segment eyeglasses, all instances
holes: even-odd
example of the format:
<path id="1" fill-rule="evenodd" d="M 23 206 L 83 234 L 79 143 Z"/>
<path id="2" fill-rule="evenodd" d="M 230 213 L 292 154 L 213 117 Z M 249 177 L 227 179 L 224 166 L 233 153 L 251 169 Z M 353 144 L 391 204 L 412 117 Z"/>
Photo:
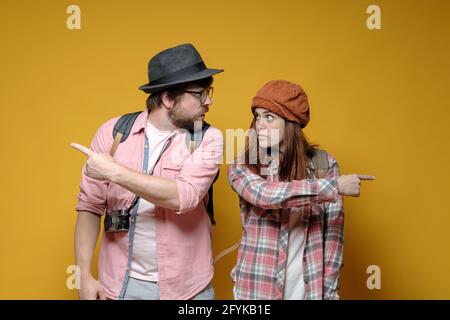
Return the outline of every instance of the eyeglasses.
<path id="1" fill-rule="evenodd" d="M 210 99 L 212 99 L 213 93 L 213 87 L 208 87 L 201 91 L 196 91 L 184 90 L 184 92 L 194 94 L 199 95 L 201 104 L 204 104 L 209 96 Z"/>

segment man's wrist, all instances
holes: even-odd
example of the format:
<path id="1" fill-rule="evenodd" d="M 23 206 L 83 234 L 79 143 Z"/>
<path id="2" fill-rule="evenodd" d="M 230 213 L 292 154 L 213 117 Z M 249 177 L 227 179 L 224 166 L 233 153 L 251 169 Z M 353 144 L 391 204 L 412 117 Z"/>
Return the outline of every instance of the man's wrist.
<path id="1" fill-rule="evenodd" d="M 82 281 L 86 279 L 92 278 L 92 275 L 91 270 L 87 269 L 80 269 L 80 278 Z"/>
<path id="2" fill-rule="evenodd" d="M 122 180 L 123 175 L 124 177 L 124 172 L 127 168 L 119 164 L 116 164 L 115 168 L 112 172 L 109 178 L 110 181 L 119 185 Z"/>

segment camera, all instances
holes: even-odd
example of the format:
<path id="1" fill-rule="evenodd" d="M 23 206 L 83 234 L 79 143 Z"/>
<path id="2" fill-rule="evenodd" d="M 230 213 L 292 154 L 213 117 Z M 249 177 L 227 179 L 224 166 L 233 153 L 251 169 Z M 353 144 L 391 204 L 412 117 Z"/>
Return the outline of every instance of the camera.
<path id="1" fill-rule="evenodd" d="M 105 216 L 104 223 L 105 232 L 115 232 L 128 231 L 129 229 L 129 219 L 130 215 L 128 211 L 129 210 L 123 209 L 125 210 L 120 210 L 111 212 L 106 214 Z"/>

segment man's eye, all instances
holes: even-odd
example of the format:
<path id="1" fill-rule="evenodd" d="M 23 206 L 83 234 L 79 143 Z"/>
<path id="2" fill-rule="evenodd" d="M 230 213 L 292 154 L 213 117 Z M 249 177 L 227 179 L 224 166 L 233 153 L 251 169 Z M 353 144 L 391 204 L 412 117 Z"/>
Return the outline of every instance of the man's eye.
<path id="1" fill-rule="evenodd" d="M 266 118 L 268 121 L 271 121 L 275 118 L 271 115 L 267 115 Z"/>
<path id="2" fill-rule="evenodd" d="M 260 116 L 256 114 L 255 117 L 256 120 L 259 120 L 260 118 Z"/>

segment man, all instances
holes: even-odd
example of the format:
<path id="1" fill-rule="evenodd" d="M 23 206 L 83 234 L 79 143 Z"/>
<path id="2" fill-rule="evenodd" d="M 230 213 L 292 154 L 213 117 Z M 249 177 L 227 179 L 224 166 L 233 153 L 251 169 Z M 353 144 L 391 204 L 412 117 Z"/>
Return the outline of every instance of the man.
<path id="1" fill-rule="evenodd" d="M 78 216 L 75 234 L 75 249 L 77 264 L 80 269 L 80 299 L 214 299 L 214 292 L 211 286 L 213 272 L 211 242 L 211 222 L 206 210 L 209 189 L 218 171 L 223 149 L 223 136 L 218 129 L 209 126 L 197 148 L 190 148 L 190 130 L 202 123 L 211 103 L 213 75 L 222 72 L 222 69 L 208 69 L 197 50 L 189 43 L 161 51 L 151 59 L 148 66 L 149 83 L 139 88 L 150 95 L 147 100 L 147 109 L 138 115 L 126 140 L 119 144 L 113 156 L 109 155 L 113 144 L 113 129 L 119 118 L 111 119 L 101 126 L 93 140 L 90 149 L 77 144 L 70 145 L 88 156 L 83 172 L 77 206 Z M 91 273 L 91 262 L 99 232 L 101 217 L 106 212 L 105 225 L 99 257 L 99 280 L 94 279 Z M 124 215 L 126 211 L 131 217 Z"/>

